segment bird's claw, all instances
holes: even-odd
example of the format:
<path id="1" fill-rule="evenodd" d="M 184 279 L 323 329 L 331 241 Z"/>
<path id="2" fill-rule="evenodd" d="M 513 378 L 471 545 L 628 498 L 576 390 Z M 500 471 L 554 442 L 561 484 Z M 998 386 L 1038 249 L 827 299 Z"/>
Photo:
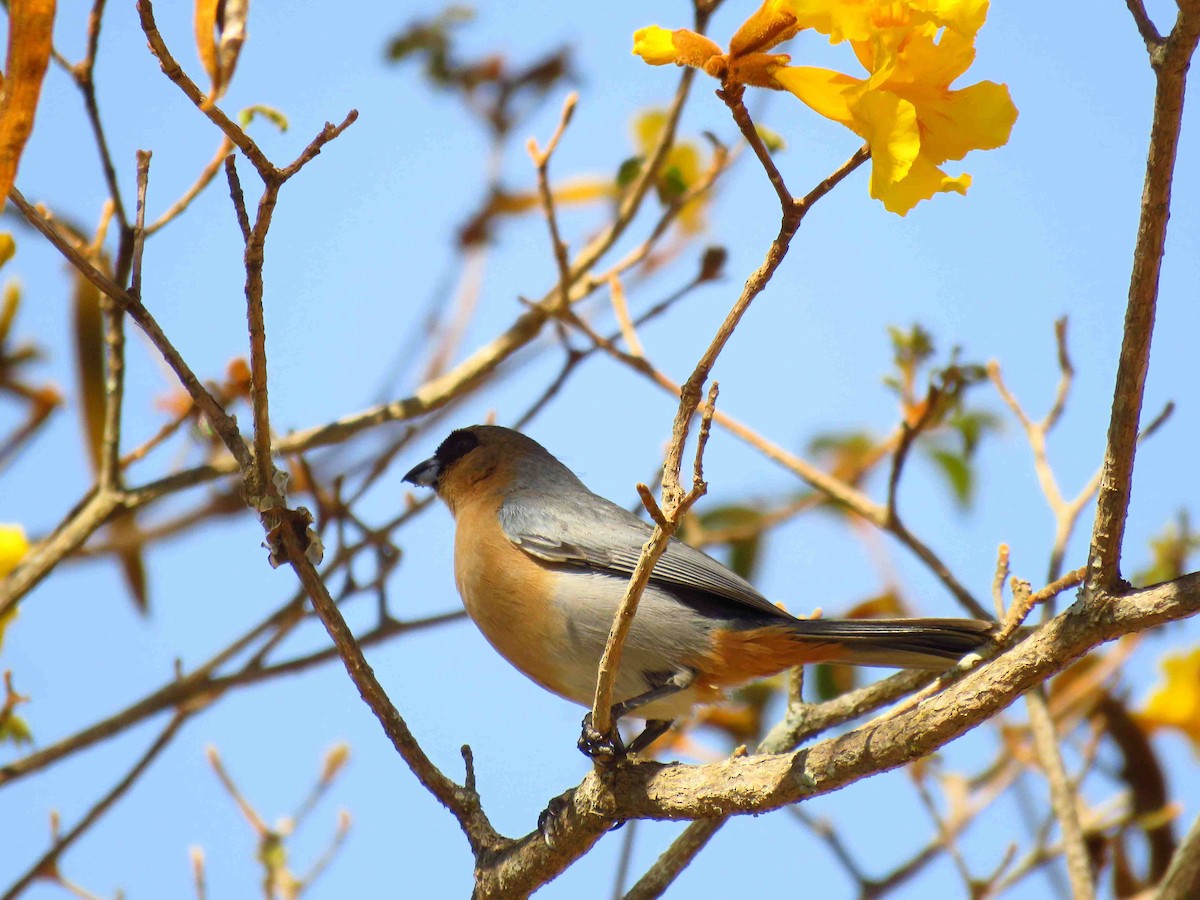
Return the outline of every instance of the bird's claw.
<path id="1" fill-rule="evenodd" d="M 551 799 L 545 809 L 539 814 L 537 822 L 538 831 L 542 836 L 544 841 L 549 848 L 554 849 L 559 827 L 560 818 L 567 808 L 571 791 Z"/>
<path id="2" fill-rule="evenodd" d="M 545 843 L 551 850 L 555 849 L 556 842 L 563 825 L 563 817 L 569 806 L 574 793 L 573 788 L 550 800 L 547 806 L 538 816 L 537 827 Z M 608 831 L 614 831 L 621 828 L 627 820 L 617 819 L 609 826 Z"/>
<path id="3" fill-rule="evenodd" d="M 614 723 L 607 735 L 593 728 L 592 716 L 590 712 L 582 720 L 581 733 L 577 745 L 581 752 L 597 764 L 612 764 L 618 762 L 627 755 L 627 750 Z"/>

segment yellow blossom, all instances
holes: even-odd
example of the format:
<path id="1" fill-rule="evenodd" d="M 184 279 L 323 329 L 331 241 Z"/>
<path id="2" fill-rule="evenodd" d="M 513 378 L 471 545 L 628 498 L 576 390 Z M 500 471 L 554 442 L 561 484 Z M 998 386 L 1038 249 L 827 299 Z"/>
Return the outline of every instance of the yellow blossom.
<path id="1" fill-rule="evenodd" d="M 963 158 L 970 150 L 995 148 L 1007 142 L 1017 115 L 1006 86 L 987 81 L 952 91 L 950 86 L 975 60 L 974 38 L 986 19 L 989 0 L 766 0 L 736 31 L 726 52 L 709 39 L 683 28 L 672 32 L 654 25 L 636 32 L 634 53 L 653 65 L 672 63 L 697 67 L 726 84 L 749 85 L 789 91 L 819 113 L 846 126 L 869 142 L 873 162 L 869 192 L 890 210 L 903 215 L 920 201 L 940 192 L 965 193 L 971 182 L 970 175 L 948 175 L 940 165 Z M 766 52 L 806 28 L 828 35 L 832 43 L 848 42 L 867 75 L 862 79 L 819 68 L 789 66 L 789 55 Z"/>
<path id="2" fill-rule="evenodd" d="M 29 545 L 23 530 L 19 525 L 0 524 L 0 579 L 5 578 L 10 572 L 14 570 L 28 550 Z"/>
<path id="3" fill-rule="evenodd" d="M 776 81 L 820 114 L 837 121 L 863 137 L 871 147 L 873 164 L 870 193 L 890 210 L 903 215 L 919 201 L 948 190 L 964 194 L 971 181 L 968 175 L 948 176 L 940 167 L 945 161 L 962 159 L 970 150 L 995 148 L 1007 142 L 1017 114 L 1006 86 L 987 81 L 954 91 L 949 86 L 972 64 L 975 53 L 972 39 L 958 32 L 927 24 L 905 31 L 898 41 L 894 32 L 872 42 L 852 42 L 856 55 L 869 72 L 869 78 L 859 79 L 822 69 L 799 67 L 780 67 L 773 72 Z"/>
<path id="4" fill-rule="evenodd" d="M 1191 742 L 1196 753 L 1200 755 L 1200 647 L 1188 653 L 1167 654 L 1161 662 L 1164 680 L 1151 694 L 1142 710 L 1136 716 L 1147 729 L 1174 728 L 1184 733 Z"/>
<path id="5" fill-rule="evenodd" d="M 633 53 L 652 65 L 676 64 L 698 68 L 722 82 L 776 88 L 769 74 L 773 69 L 789 61 L 789 56 L 763 52 L 796 34 L 795 17 L 786 8 L 786 0 L 766 0 L 761 9 L 751 16 L 734 37 L 728 54 L 710 39 L 687 29 L 666 30 L 658 26 L 650 26 L 635 31 Z"/>
<path id="6" fill-rule="evenodd" d="M 672 188 L 692 189 L 699 182 L 703 174 L 705 163 L 701 150 L 691 141 L 677 140 L 669 150 L 660 170 L 660 193 L 669 193 Z M 667 123 L 666 111 L 656 109 L 643 112 L 638 115 L 633 124 L 634 140 L 640 155 L 646 157 L 657 144 Z M 693 234 L 703 231 L 706 225 L 706 209 L 710 193 L 693 198 L 682 206 L 678 218 L 679 227 L 686 233 Z"/>
<path id="7" fill-rule="evenodd" d="M 787 0 L 787 6 L 795 16 L 799 27 L 812 29 L 829 36 L 832 44 L 847 41 L 867 42 L 888 28 L 912 28 L 927 24 L 956 31 L 966 37 L 973 37 L 983 25 L 988 11 L 989 0 Z"/>
<path id="8" fill-rule="evenodd" d="M 635 31 L 633 53 L 651 65 L 664 65 L 673 63 L 703 68 L 709 59 L 722 54 L 721 48 L 713 41 L 687 29 L 670 31 L 657 26 L 649 26 Z"/>

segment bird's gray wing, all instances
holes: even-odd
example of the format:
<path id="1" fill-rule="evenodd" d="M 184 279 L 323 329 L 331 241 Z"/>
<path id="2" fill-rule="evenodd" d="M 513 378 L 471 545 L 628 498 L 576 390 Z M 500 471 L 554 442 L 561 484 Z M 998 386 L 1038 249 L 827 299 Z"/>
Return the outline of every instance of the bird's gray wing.
<path id="1" fill-rule="evenodd" d="M 634 571 L 643 545 L 650 537 L 652 527 L 631 513 L 581 486 L 579 491 L 546 493 L 523 490 L 510 495 L 500 509 L 499 518 L 503 531 L 510 541 L 534 557 L 554 563 L 578 566 L 628 578 Z M 788 614 L 771 603 L 746 581 L 706 554 L 673 538 L 654 569 L 651 580 L 665 586 L 674 586 L 719 597 L 756 610 L 791 619 Z"/>

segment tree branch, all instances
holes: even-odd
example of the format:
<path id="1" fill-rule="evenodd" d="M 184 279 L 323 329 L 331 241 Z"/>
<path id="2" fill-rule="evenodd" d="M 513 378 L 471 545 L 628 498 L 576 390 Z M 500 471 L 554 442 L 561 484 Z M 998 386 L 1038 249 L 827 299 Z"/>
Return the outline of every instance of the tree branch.
<path id="1" fill-rule="evenodd" d="M 1131 489 L 1136 442 L 1146 379 L 1170 205 L 1172 181 L 1177 157 L 1187 71 L 1200 36 L 1200 1 L 1181 1 L 1176 25 L 1165 41 L 1151 53 L 1156 85 L 1145 178 L 1115 390 L 1089 556 L 1088 590 L 1094 594 L 1117 591 L 1120 586 L 1120 558 Z"/>

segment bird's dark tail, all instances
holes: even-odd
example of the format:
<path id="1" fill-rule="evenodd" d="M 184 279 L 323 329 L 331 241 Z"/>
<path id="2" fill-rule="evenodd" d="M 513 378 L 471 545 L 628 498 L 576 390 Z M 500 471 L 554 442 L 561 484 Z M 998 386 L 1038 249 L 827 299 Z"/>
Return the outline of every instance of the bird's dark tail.
<path id="1" fill-rule="evenodd" d="M 796 636 L 808 641 L 829 641 L 829 646 L 838 648 L 838 654 L 826 661 L 858 665 L 918 669 L 943 670 L 966 655 L 987 645 L 998 628 L 994 622 L 971 619 L 939 618 L 906 618 L 902 619 L 817 619 L 799 620 L 792 625 Z"/>

